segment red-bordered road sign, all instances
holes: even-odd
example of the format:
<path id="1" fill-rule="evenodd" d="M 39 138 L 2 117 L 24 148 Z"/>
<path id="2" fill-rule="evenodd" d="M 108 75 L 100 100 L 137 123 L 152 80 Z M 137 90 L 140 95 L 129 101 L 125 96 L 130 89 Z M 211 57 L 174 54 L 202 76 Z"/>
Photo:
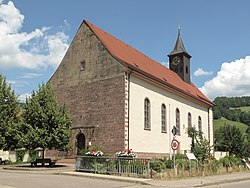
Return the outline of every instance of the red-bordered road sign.
<path id="1" fill-rule="evenodd" d="M 173 139 L 171 143 L 171 147 L 173 150 L 177 150 L 179 148 L 179 144 L 178 140 L 174 139 Z"/>

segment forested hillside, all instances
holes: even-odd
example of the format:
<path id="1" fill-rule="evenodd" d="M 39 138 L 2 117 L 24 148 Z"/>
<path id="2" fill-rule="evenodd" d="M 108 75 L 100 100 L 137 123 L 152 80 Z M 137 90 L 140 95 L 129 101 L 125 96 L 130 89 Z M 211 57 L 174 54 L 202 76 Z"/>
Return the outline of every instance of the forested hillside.
<path id="1" fill-rule="evenodd" d="M 250 156 L 250 97 L 237 97 L 231 98 L 223 97 L 219 97 L 214 100 L 215 105 L 213 109 L 214 111 L 214 145 L 216 151 L 230 151 L 228 152 L 233 155 L 237 155 Z"/>
<path id="2" fill-rule="evenodd" d="M 214 101 L 216 105 L 213 110 L 214 110 L 214 119 L 219 119 L 222 117 L 223 117 L 229 120 L 243 123 L 248 125 L 249 127 L 250 125 L 250 97 L 237 97 L 231 98 L 223 97 L 219 97 L 214 100 Z"/>

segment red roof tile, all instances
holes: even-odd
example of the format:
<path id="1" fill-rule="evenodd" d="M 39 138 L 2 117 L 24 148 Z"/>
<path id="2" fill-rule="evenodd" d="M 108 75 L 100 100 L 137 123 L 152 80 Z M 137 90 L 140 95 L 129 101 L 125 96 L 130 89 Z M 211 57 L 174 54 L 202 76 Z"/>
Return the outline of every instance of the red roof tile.
<path id="1" fill-rule="evenodd" d="M 131 68 L 142 73 L 144 73 L 163 83 L 168 86 L 170 86 L 184 93 L 210 105 L 213 106 L 213 102 L 210 101 L 193 83 L 189 84 L 183 81 L 177 74 L 161 64 L 148 57 L 142 53 L 125 43 L 104 31 L 98 27 L 86 20 L 84 21 L 90 28 L 95 34 L 107 49 L 111 55 L 117 59 Z"/>

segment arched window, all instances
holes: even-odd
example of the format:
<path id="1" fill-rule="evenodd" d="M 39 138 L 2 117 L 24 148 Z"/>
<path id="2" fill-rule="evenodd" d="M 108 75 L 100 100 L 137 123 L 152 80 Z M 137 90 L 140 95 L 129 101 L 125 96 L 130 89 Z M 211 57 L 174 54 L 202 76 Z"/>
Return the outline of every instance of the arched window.
<path id="1" fill-rule="evenodd" d="M 151 129 L 150 122 L 150 102 L 148 98 L 146 98 L 144 102 L 144 129 L 150 130 Z"/>
<path id="2" fill-rule="evenodd" d="M 180 135 L 180 112 L 178 108 L 176 110 L 176 124 L 177 132 L 176 130 L 177 133 L 175 134 Z"/>
<path id="3" fill-rule="evenodd" d="M 162 132 L 166 133 L 167 132 L 166 117 L 166 108 L 165 104 L 162 104 L 161 109 L 161 126 Z"/>
<path id="4" fill-rule="evenodd" d="M 191 113 L 188 113 L 188 128 L 191 127 L 192 127 L 192 118 Z"/>
<path id="5" fill-rule="evenodd" d="M 198 131 L 202 131 L 202 120 L 200 116 L 198 118 Z"/>

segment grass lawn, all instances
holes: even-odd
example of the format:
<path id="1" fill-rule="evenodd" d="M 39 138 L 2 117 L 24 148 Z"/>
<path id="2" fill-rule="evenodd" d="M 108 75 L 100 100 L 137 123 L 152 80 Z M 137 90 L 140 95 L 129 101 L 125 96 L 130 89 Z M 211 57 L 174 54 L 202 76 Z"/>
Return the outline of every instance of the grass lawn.
<path id="1" fill-rule="evenodd" d="M 232 109 L 240 109 L 242 111 L 250 112 L 250 106 L 242 106 L 244 107 L 234 108 L 229 108 Z"/>
<path id="2" fill-rule="evenodd" d="M 218 129 L 226 123 L 230 125 L 233 125 L 239 128 L 242 133 L 245 134 L 246 130 L 248 127 L 248 125 L 238 122 L 227 120 L 227 119 L 223 117 L 217 120 L 214 120 L 214 131 Z"/>

